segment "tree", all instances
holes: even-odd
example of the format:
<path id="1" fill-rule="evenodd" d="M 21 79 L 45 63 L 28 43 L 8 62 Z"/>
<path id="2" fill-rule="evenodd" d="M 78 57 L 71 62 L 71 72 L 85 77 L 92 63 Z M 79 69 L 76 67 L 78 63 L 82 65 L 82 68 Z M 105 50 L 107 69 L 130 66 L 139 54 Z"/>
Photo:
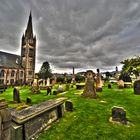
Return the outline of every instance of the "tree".
<path id="1" fill-rule="evenodd" d="M 134 57 L 136 58 L 127 59 L 121 62 L 121 64 L 123 64 L 122 70 L 121 74 L 128 74 L 129 75 L 134 74 L 136 77 L 139 76 L 140 70 L 140 57 L 138 56 Z"/>
<path id="2" fill-rule="evenodd" d="M 39 72 L 39 78 L 44 79 L 51 78 L 52 76 L 51 69 L 50 68 L 50 64 L 46 61 L 44 62 L 43 63 Z"/>
<path id="3" fill-rule="evenodd" d="M 106 79 L 109 80 L 109 76 L 110 78 L 112 76 L 110 72 L 107 71 L 105 74 L 106 75 Z"/>
<path id="4" fill-rule="evenodd" d="M 127 74 L 122 74 L 119 76 L 119 80 L 123 80 L 125 82 L 132 82 L 132 81 L 131 77 Z"/>
<path id="5" fill-rule="evenodd" d="M 75 78 L 76 82 L 84 82 L 85 81 L 85 77 L 79 74 L 76 74 Z"/>

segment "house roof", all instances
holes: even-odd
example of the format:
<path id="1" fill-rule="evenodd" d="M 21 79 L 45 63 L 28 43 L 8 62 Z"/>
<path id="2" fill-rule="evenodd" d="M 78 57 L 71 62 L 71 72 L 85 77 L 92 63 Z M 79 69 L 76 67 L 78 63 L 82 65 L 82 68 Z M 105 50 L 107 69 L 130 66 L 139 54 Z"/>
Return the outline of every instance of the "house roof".
<path id="1" fill-rule="evenodd" d="M 22 58 L 18 55 L 13 54 L 5 52 L 0 51 L 0 67 L 6 67 L 13 68 L 17 68 L 22 67 L 17 64 L 21 64 L 21 59 L 19 58 Z"/>

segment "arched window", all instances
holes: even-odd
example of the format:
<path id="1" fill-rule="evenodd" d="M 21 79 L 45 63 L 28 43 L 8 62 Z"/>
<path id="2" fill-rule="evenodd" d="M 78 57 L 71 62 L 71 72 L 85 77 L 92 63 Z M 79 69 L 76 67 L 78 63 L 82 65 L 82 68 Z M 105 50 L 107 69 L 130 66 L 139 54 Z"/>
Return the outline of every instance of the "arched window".
<path id="1" fill-rule="evenodd" d="M 15 73 L 14 69 L 11 73 L 11 77 L 14 77 Z"/>
<path id="2" fill-rule="evenodd" d="M 0 76 L 1 78 L 5 76 L 4 75 L 5 71 L 3 70 L 0 71 Z"/>

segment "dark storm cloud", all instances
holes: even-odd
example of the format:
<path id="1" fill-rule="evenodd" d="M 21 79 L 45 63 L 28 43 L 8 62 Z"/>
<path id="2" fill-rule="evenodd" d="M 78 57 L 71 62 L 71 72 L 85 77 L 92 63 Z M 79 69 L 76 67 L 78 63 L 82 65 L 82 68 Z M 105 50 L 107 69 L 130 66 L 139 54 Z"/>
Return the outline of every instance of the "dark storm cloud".
<path id="1" fill-rule="evenodd" d="M 111 69 L 117 65 L 124 59 L 132 57 L 135 55 L 139 55 L 140 45 L 140 1 L 138 0 L 70 0 L 13 0 L 0 0 L 0 45 L 2 50 L 14 51 L 20 49 L 20 41 L 21 37 L 25 30 L 27 23 L 30 10 L 32 10 L 34 32 L 37 36 L 37 63 L 42 65 L 42 62 L 47 60 L 49 62 L 57 68 L 62 68 L 62 69 L 75 67 L 80 69 L 95 68 L 99 68 L 103 70 Z"/>

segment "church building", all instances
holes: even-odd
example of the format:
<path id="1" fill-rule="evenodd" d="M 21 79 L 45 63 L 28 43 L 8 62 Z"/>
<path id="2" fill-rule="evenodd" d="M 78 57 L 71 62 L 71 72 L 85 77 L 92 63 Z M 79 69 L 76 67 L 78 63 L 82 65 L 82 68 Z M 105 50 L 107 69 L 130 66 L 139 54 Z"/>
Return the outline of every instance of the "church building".
<path id="1" fill-rule="evenodd" d="M 34 80 L 35 70 L 36 51 L 36 35 L 35 37 L 33 33 L 32 20 L 32 16 L 30 12 L 29 18 L 25 32 L 22 37 L 21 42 L 21 55 L 10 54 L 10 53 L 0 51 L 0 85 L 14 85 L 20 83 L 20 84 L 29 83 L 33 81 Z"/>

